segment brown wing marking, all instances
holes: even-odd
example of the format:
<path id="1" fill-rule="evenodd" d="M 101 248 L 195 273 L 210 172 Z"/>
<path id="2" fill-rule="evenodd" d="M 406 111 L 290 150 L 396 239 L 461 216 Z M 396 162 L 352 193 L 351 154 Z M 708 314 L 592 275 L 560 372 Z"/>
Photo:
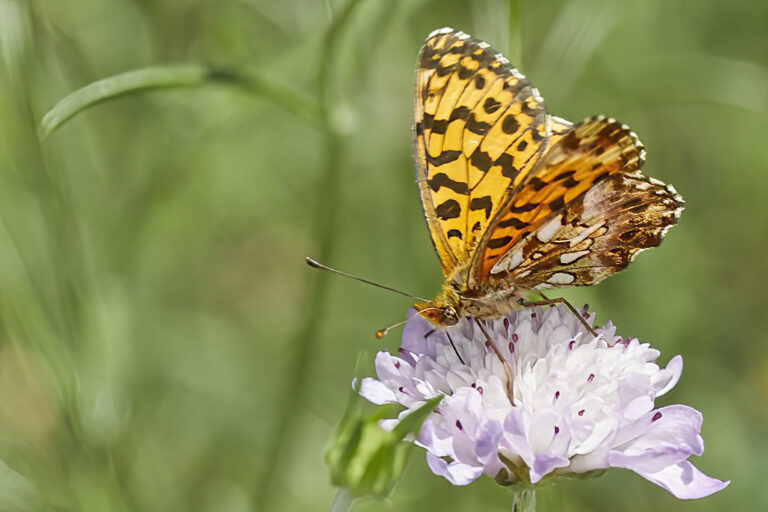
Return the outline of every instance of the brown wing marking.
<path id="1" fill-rule="evenodd" d="M 414 149 L 420 193 L 432 240 L 447 276 L 455 268 L 468 262 L 483 233 L 505 200 L 508 188 L 521 181 L 530 170 L 548 141 L 548 117 L 538 93 L 520 73 L 510 67 L 508 62 L 487 44 L 450 29 L 441 29 L 429 37 L 419 56 L 414 111 Z"/>
<path id="2" fill-rule="evenodd" d="M 615 174 L 627 174 L 638 172 L 644 156 L 642 145 L 634 134 L 625 126 L 613 119 L 598 116 L 584 120 L 565 133 L 559 141 L 548 150 L 498 214 L 482 241 L 482 250 L 478 250 L 472 265 L 472 271 L 468 285 L 474 287 L 486 282 L 492 274 L 497 275 L 519 263 L 517 255 L 508 251 L 523 239 L 534 234 L 540 243 L 546 242 L 557 228 L 556 223 L 563 220 L 562 213 L 568 205 L 587 191 Z"/>
<path id="3" fill-rule="evenodd" d="M 670 186 L 643 176 L 617 174 L 604 180 L 568 205 L 555 231 L 547 242 L 541 242 L 535 235 L 518 243 L 510 251 L 519 262 L 512 268 L 491 275 L 491 280 L 497 284 L 512 283 L 515 287 L 526 289 L 593 285 L 624 268 L 643 250 L 659 245 L 666 233 L 678 220 L 684 204 L 681 196 Z"/>

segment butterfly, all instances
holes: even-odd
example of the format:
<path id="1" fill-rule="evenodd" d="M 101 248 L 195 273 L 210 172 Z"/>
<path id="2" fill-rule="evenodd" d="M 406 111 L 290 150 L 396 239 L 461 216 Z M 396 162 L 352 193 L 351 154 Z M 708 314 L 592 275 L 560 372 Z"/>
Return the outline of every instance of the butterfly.
<path id="1" fill-rule="evenodd" d="M 535 304 L 566 302 L 561 298 L 527 303 L 526 296 L 544 289 L 595 284 L 626 267 L 641 251 L 659 244 L 671 226 L 677 223 L 685 203 L 673 187 L 641 174 L 645 152 L 635 133 L 615 119 L 594 115 L 576 124 L 549 115 L 536 88 L 503 57 L 484 42 L 445 27 L 430 34 L 418 58 L 414 104 L 413 144 L 418 186 L 429 231 L 445 277 L 442 291 L 434 300 L 416 303 L 417 312 L 440 328 L 456 324 L 462 317 L 493 318 Z"/>

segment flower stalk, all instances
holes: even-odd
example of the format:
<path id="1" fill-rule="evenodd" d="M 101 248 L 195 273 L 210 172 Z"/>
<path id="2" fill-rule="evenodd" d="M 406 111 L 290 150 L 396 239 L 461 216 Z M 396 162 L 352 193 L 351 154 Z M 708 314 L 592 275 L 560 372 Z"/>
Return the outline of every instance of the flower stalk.
<path id="1" fill-rule="evenodd" d="M 522 487 L 514 491 L 511 512 L 535 512 L 536 508 L 536 498 L 535 489 L 528 487 Z"/>

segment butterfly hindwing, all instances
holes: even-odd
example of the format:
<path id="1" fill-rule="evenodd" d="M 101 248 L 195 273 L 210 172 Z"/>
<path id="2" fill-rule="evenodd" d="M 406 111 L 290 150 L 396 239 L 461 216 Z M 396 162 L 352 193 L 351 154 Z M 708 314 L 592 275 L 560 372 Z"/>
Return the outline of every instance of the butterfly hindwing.
<path id="1" fill-rule="evenodd" d="M 415 97 L 414 148 L 419 188 L 432 239 L 446 275 L 469 262 L 486 230 L 513 188 L 523 180 L 546 147 L 549 135 L 549 119 L 539 94 L 522 75 L 510 66 L 507 60 L 485 43 L 450 29 L 441 29 L 430 35 L 419 56 Z"/>
<path id="2" fill-rule="evenodd" d="M 530 251 L 551 241 L 568 217 L 569 210 L 589 198 L 595 199 L 596 195 L 586 193 L 593 190 L 602 190 L 600 183 L 618 175 L 637 176 L 644 157 L 643 147 L 633 132 L 617 121 L 596 115 L 575 125 L 563 135 L 547 151 L 497 215 L 478 249 L 473 263 L 470 287 L 483 286 L 497 287 L 510 286 L 510 279 L 518 275 L 515 271 Z"/>
<path id="3" fill-rule="evenodd" d="M 508 277 L 519 289 L 542 289 L 561 286 L 582 286 L 594 284 L 626 267 L 639 252 L 651 247 L 658 246 L 669 228 L 677 223 L 683 207 L 683 200 L 672 187 L 643 176 L 618 174 L 603 181 L 572 202 L 556 217 L 559 223 L 549 241 L 543 243 L 534 235 L 530 242 L 522 241 L 512 252 L 519 251 L 520 263 L 509 271 Z"/>

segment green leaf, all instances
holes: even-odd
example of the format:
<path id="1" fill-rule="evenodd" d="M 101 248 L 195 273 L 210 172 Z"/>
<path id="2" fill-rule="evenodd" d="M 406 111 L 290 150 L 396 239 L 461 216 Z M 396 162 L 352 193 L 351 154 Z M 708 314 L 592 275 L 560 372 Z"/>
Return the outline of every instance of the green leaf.
<path id="1" fill-rule="evenodd" d="M 380 427 L 378 423 L 383 418 L 393 416 L 400 407 L 396 405 L 379 407 L 374 413 L 365 416 L 360 410 L 359 406 L 351 406 L 345 414 L 325 450 L 325 458 L 331 472 L 331 480 L 334 485 L 349 489 L 353 496 L 358 497 L 368 495 L 386 497 L 401 476 L 413 445 L 403 440 L 406 436 L 417 433 L 428 416 L 440 403 L 442 396 L 430 400 L 401 420 L 395 428 L 389 432 Z"/>

